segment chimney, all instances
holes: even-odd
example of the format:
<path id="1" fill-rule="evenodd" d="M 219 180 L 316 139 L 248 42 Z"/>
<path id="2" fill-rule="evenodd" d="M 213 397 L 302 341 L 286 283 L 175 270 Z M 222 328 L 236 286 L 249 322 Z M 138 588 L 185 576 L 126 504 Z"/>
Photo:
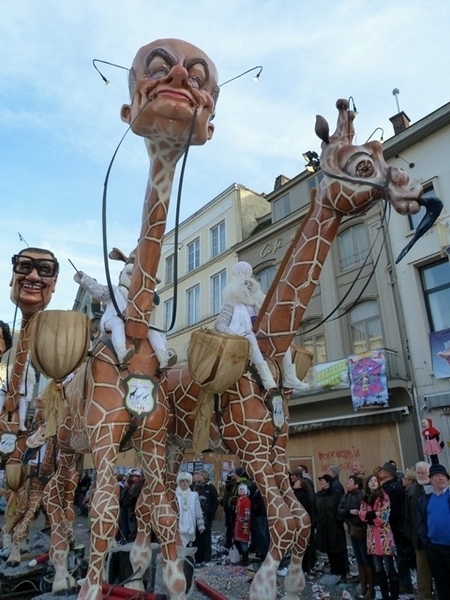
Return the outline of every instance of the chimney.
<path id="1" fill-rule="evenodd" d="M 395 135 L 399 134 L 410 126 L 410 120 L 408 116 L 403 112 L 405 111 L 401 111 L 389 119 L 393 125 Z"/>
<path id="2" fill-rule="evenodd" d="M 289 178 L 281 174 L 275 178 L 274 189 L 275 190 L 279 189 L 279 188 L 290 180 Z"/>

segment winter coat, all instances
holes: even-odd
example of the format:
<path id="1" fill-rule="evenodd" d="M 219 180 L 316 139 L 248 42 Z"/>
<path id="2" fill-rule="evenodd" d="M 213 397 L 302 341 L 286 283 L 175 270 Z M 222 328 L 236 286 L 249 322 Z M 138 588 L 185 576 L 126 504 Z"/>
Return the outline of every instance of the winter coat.
<path id="1" fill-rule="evenodd" d="M 219 503 L 219 498 L 217 490 L 213 484 L 207 482 L 203 483 L 197 483 L 194 485 L 194 489 L 198 494 L 202 511 L 204 516 L 205 524 L 210 524 L 213 522 Z"/>
<path id="2" fill-rule="evenodd" d="M 350 510 L 359 510 L 364 493 L 362 490 L 358 489 L 347 493 L 340 499 L 337 512 L 339 518 L 347 524 L 349 529 L 351 525 L 362 528 L 363 524 L 357 515 L 350 514 Z"/>
<path id="3" fill-rule="evenodd" d="M 331 552 L 336 553 L 345 551 L 346 547 L 346 538 L 343 523 L 338 517 L 337 512 L 339 501 L 339 495 L 330 488 L 326 488 L 316 493 L 317 522 L 316 527 L 316 543 L 317 549 L 321 552 Z"/>
<path id="4" fill-rule="evenodd" d="M 384 555 L 391 556 L 396 556 L 396 549 L 393 534 L 389 523 L 390 509 L 390 501 L 388 495 L 384 493 L 382 498 L 376 498 L 372 505 L 363 500 L 360 507 L 359 516 L 362 521 L 367 523 L 367 532 L 366 536 L 367 542 L 367 554 L 380 556 Z M 375 515 L 368 514 L 375 512 Z"/>
<path id="5" fill-rule="evenodd" d="M 234 532 L 234 539 L 237 541 L 249 543 L 250 542 L 251 526 L 251 502 L 248 496 L 240 496 L 237 498 L 236 509 L 236 518 Z"/>

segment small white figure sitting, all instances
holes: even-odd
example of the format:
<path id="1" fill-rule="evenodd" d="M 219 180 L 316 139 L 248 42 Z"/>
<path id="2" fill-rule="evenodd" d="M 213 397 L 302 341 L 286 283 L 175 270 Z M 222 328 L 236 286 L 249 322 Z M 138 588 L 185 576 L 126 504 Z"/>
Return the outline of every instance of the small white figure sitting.
<path id="1" fill-rule="evenodd" d="M 126 348 L 126 340 L 124 322 L 121 316 L 117 314 L 107 285 L 100 284 L 94 279 L 79 270 L 73 277 L 76 282 L 96 299 L 105 304 L 106 308 L 100 322 L 100 329 L 102 333 L 110 333 L 112 342 L 120 364 L 125 365 L 130 361 L 134 354 L 134 348 Z M 166 339 L 162 333 L 149 328 L 147 338 L 155 353 L 161 369 L 165 369 L 175 364 L 177 357 L 174 351 L 166 348 Z M 123 315 L 125 311 L 128 297 L 128 293 L 133 267 L 133 263 L 127 263 L 119 275 L 119 286 L 113 286 L 114 296 L 117 306 Z"/>
<path id="2" fill-rule="evenodd" d="M 250 359 L 254 364 L 261 378 L 264 388 L 268 390 L 278 387 L 262 354 L 252 328 L 265 296 L 260 288 L 259 284 L 252 276 L 253 271 L 251 265 L 244 261 L 239 261 L 231 270 L 231 280 L 225 289 L 223 295 L 224 303 L 215 322 L 215 328 L 218 332 L 246 337 L 250 343 Z M 309 385 L 301 382 L 296 375 L 295 366 L 292 362 L 291 350 L 289 348 L 282 359 L 283 387 L 293 389 L 298 392 L 304 392 L 310 389 Z"/>
<path id="3" fill-rule="evenodd" d="M 26 431 L 27 428 L 25 423 L 27 415 L 29 402 L 33 399 L 33 392 L 36 381 L 36 376 L 35 371 L 31 364 L 27 363 L 20 387 L 18 407 L 19 421 L 19 431 Z M 0 414 L 3 410 L 6 402 L 8 390 L 7 385 L 5 381 L 0 390 Z"/>

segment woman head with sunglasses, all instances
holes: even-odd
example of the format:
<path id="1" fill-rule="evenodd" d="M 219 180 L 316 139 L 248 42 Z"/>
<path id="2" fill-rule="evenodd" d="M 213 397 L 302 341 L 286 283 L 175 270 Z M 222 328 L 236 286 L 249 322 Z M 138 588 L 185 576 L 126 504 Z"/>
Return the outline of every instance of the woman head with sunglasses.
<path id="1" fill-rule="evenodd" d="M 47 307 L 55 290 L 59 269 L 59 264 L 53 252 L 46 249 L 29 247 L 20 251 L 20 252 L 12 257 L 13 275 L 10 283 L 11 289 L 12 287 L 10 296 L 13 303 L 17 305 L 24 314 L 32 314 Z"/>

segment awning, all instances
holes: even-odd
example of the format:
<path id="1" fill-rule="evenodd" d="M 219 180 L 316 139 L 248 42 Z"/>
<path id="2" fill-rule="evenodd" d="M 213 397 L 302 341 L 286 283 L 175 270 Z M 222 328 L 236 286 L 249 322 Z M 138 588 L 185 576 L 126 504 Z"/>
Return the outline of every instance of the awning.
<path id="1" fill-rule="evenodd" d="M 372 425 L 393 422 L 397 422 L 401 421 L 402 417 L 409 414 L 409 407 L 400 407 L 367 412 L 363 411 L 350 415 L 333 418 L 318 419 L 313 421 L 295 422 L 289 424 L 289 434 L 334 427 L 349 427 L 365 425 Z"/>

